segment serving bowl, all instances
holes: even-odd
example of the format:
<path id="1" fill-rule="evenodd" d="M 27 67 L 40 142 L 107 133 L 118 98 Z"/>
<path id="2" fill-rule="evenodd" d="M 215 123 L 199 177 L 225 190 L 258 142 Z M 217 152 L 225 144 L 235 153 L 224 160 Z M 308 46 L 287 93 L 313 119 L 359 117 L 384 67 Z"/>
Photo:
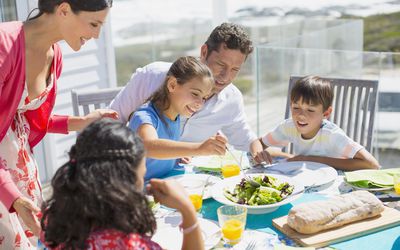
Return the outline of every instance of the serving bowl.
<path id="1" fill-rule="evenodd" d="M 304 190 L 304 186 L 292 178 L 285 176 L 281 175 L 269 174 L 246 174 L 250 177 L 253 178 L 257 176 L 271 176 L 275 178 L 280 182 L 286 182 L 295 187 L 294 188 L 292 193 L 295 195 L 290 195 L 283 199 L 282 201 L 271 204 L 265 205 L 258 205 L 256 206 L 240 204 L 233 202 L 226 198 L 224 194 L 224 190 L 227 189 L 232 191 L 234 188 L 244 177 L 243 175 L 236 176 L 224 179 L 214 184 L 211 190 L 212 197 L 217 201 L 223 204 L 228 205 L 233 205 L 237 206 L 246 207 L 249 214 L 261 214 L 270 213 L 276 210 L 281 206 L 289 203 L 299 198 L 302 194 Z"/>

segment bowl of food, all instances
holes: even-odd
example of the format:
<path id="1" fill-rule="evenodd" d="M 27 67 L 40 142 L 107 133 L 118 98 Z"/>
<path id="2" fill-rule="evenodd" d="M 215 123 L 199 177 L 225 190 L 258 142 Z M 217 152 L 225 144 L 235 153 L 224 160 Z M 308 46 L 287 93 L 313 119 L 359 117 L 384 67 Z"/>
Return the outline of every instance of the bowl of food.
<path id="1" fill-rule="evenodd" d="M 261 185 L 258 187 L 251 185 L 242 175 L 224 179 L 214 185 L 211 191 L 213 199 L 223 204 L 230 205 L 243 206 L 247 208 L 249 214 L 261 214 L 273 212 L 281 206 L 289 203 L 300 197 L 304 190 L 304 186 L 290 177 L 280 175 L 266 174 L 248 174 L 248 176 Z"/>

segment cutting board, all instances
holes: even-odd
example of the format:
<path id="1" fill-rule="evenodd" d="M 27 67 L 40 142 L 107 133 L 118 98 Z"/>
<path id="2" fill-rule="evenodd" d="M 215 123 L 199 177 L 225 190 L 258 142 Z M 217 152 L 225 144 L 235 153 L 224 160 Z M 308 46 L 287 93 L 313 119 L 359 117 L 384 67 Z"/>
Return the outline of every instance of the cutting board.
<path id="1" fill-rule="evenodd" d="M 287 216 L 277 218 L 273 220 L 273 225 L 279 230 L 302 246 L 324 247 L 332 244 L 375 232 L 400 224 L 400 211 L 389 207 L 385 207 L 384 211 L 378 216 L 345 225 L 341 227 L 319 232 L 314 234 L 301 234 L 291 228 L 287 225 Z"/>

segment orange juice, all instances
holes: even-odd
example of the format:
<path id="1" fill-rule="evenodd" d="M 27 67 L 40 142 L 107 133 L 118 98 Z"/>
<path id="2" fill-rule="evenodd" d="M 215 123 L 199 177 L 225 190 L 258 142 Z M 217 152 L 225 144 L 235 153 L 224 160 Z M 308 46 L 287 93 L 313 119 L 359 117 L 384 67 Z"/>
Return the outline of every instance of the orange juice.
<path id="1" fill-rule="evenodd" d="M 396 194 L 400 194 L 400 181 L 399 183 L 395 183 L 394 186 L 394 187 Z"/>
<path id="2" fill-rule="evenodd" d="M 240 167 L 238 165 L 234 164 L 228 164 L 230 165 L 225 165 L 221 167 L 221 171 L 224 178 L 225 178 L 238 175 L 240 174 Z"/>
<path id="3" fill-rule="evenodd" d="M 240 240 L 243 230 L 243 222 L 239 220 L 235 219 L 230 219 L 226 221 L 225 221 L 222 228 L 222 232 L 223 236 L 229 240 L 238 242 Z"/>
<path id="4" fill-rule="evenodd" d="M 394 189 L 396 193 L 396 194 L 400 194 L 400 174 L 394 174 L 393 179 L 394 185 Z"/>
<path id="5" fill-rule="evenodd" d="M 196 210 L 197 211 L 199 211 L 201 209 L 202 205 L 202 196 L 198 194 L 192 194 L 190 195 L 189 196 L 189 197 L 192 203 Z"/>

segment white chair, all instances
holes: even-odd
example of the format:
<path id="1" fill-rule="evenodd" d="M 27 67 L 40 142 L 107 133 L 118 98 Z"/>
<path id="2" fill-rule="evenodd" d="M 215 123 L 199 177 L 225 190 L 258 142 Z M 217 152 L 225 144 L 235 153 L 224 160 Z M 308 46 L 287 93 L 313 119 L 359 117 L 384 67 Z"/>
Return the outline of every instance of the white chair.
<path id="1" fill-rule="evenodd" d="M 114 88 L 110 88 L 84 91 L 71 90 L 71 95 L 73 108 L 73 112 L 75 116 L 86 115 L 95 109 L 106 108 L 114 98 L 120 91 L 123 87 L 118 87 Z M 80 106 L 84 112 L 80 114 Z"/>
<path id="2" fill-rule="evenodd" d="M 322 78 L 330 81 L 334 88 L 334 99 L 332 104 L 333 112 L 329 118 L 329 120 L 333 122 L 343 129 L 348 136 L 366 148 L 371 153 L 374 128 L 374 121 L 376 108 L 378 89 L 378 80 L 347 79 L 331 78 Z M 289 82 L 285 119 L 289 118 L 290 114 L 290 92 L 295 82 L 303 77 L 298 76 L 291 76 Z"/>

